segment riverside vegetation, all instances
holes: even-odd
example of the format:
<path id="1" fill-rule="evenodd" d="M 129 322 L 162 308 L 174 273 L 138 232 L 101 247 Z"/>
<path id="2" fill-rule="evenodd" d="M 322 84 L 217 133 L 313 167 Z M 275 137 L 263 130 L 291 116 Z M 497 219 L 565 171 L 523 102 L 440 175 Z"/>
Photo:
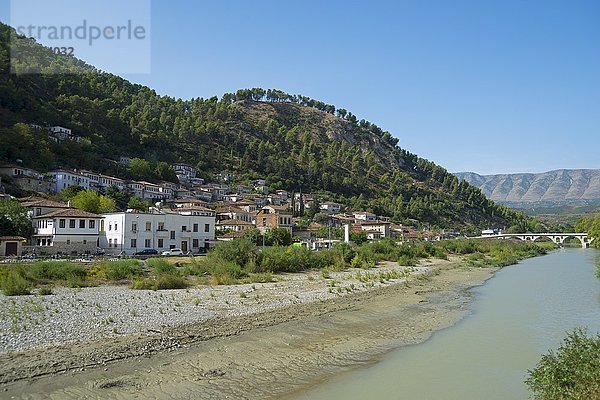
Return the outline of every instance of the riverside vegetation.
<path id="1" fill-rule="evenodd" d="M 529 377 L 525 382 L 534 395 L 534 399 L 541 400 L 569 399 L 574 400 L 600 400 L 600 334 L 589 336 L 585 330 L 579 328 L 569 333 L 560 348 L 556 352 L 550 351 L 542 357 L 540 361 L 534 369 L 529 371 Z"/>
<path id="2" fill-rule="evenodd" d="M 133 289 L 146 289 L 155 290 L 184 288 L 194 285 L 218 285 L 259 282 L 272 282 L 276 273 L 321 270 L 325 277 L 329 271 L 345 269 L 349 267 L 368 269 L 383 261 L 391 261 L 407 266 L 416 265 L 419 259 L 433 257 L 445 259 L 450 254 L 457 254 L 465 257 L 465 264 L 474 267 L 492 266 L 497 267 L 512 264 L 523 258 L 544 254 L 552 244 L 543 244 L 517 241 L 483 240 L 464 239 L 444 241 L 434 244 L 427 242 L 415 244 L 398 244 L 391 240 L 383 240 L 352 247 L 345 244 L 338 245 L 333 249 L 315 252 L 302 248 L 284 246 L 258 247 L 247 239 L 237 239 L 219 245 L 206 257 L 151 258 L 144 261 L 134 259 L 108 260 L 86 263 L 71 261 L 40 261 L 0 267 L 0 288 L 5 295 L 26 295 L 36 288 L 38 294 L 52 294 L 52 286 L 81 287 L 110 284 L 129 285 Z"/>

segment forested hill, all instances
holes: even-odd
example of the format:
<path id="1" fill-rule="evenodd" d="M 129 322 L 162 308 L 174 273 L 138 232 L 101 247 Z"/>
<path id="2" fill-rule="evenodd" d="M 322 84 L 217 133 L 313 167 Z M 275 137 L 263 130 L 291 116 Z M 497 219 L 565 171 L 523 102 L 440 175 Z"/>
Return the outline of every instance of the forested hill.
<path id="1" fill-rule="evenodd" d="M 523 224 L 522 214 L 495 204 L 486 198 L 479 189 L 459 180 L 444 169 L 397 146 L 398 140 L 375 125 L 357 118 L 352 113 L 301 95 L 290 95 L 277 90 L 248 89 L 216 98 L 183 100 L 157 94 L 149 88 L 131 83 L 117 76 L 99 71 L 71 57 L 53 55 L 51 51 L 25 38 L 18 39 L 19 54 L 27 56 L 11 60 L 15 73 L 9 73 L 9 36 L 12 28 L 0 25 L 0 61 L 3 72 L 0 78 L 0 126 L 3 143 L 0 147 L 0 158 L 6 161 L 22 160 L 25 165 L 44 171 L 58 166 L 90 169 L 122 176 L 126 173 L 110 160 L 122 155 L 145 158 L 150 161 L 183 162 L 197 166 L 207 178 L 220 171 L 234 172 L 239 179 L 266 178 L 271 188 L 321 193 L 321 198 L 336 200 L 357 210 L 367 210 L 392 217 L 393 221 L 445 227 L 481 227 Z M 66 141 L 59 145 L 48 141 L 42 133 L 24 124 L 61 125 L 72 129 L 73 133 L 88 139 L 79 143 Z M 73 74 L 49 74 L 58 67 L 69 69 Z M 43 74 L 26 74 L 29 70 Z"/>

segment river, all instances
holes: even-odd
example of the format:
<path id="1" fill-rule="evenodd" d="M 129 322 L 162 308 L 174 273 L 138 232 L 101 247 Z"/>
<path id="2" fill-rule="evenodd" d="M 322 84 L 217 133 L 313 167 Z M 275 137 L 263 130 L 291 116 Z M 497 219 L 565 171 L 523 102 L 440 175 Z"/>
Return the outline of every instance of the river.
<path id="1" fill-rule="evenodd" d="M 370 367 L 346 373 L 301 394 L 297 399 L 360 399 L 460 400 L 528 399 L 529 393 L 524 383 L 528 369 L 534 368 L 541 355 L 551 348 L 557 348 L 568 331 L 576 327 L 587 327 L 590 333 L 600 332 L 600 281 L 595 276 L 595 259 L 600 253 L 592 249 L 563 249 L 545 256 L 529 259 L 501 270 L 483 286 L 472 289 L 474 300 L 471 314 L 460 322 L 449 328 L 436 333 L 427 341 L 421 344 L 401 348 L 391 352 L 380 362 Z"/>

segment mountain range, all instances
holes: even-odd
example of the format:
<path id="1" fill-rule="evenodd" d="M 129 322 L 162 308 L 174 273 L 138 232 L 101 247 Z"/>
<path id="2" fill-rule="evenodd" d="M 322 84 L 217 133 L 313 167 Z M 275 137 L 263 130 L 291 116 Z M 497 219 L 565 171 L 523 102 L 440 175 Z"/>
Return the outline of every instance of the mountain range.
<path id="1" fill-rule="evenodd" d="M 539 173 L 523 173 L 488 175 L 481 175 L 471 172 L 464 172 L 455 174 L 460 180 L 464 180 L 477 187 L 491 200 L 510 205 L 519 204 L 523 205 L 536 203 L 544 205 L 577 204 L 581 205 L 600 202 L 600 169 L 562 169 Z"/>

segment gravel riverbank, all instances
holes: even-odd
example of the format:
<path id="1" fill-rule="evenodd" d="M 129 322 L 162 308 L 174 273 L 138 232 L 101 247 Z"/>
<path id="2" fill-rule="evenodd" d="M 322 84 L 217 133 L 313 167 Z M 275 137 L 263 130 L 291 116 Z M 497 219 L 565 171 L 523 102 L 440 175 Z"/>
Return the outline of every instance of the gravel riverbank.
<path id="1" fill-rule="evenodd" d="M 151 292 L 118 287 L 56 290 L 54 295 L 1 298 L 1 312 L 8 316 L 15 309 L 27 316 L 15 322 L 2 318 L 0 365 L 1 388 L 11 394 L 40 393 L 55 389 L 58 398 L 100 396 L 91 385 L 127 375 L 133 386 L 123 384 L 135 397 L 154 398 L 190 398 L 185 396 L 159 396 L 165 386 L 188 379 L 194 385 L 184 391 L 211 390 L 215 399 L 244 394 L 241 398 L 260 398 L 284 394 L 323 376 L 362 362 L 370 362 L 376 354 L 398 345 L 419 342 L 436 330 L 449 325 L 466 312 L 463 306 L 470 298 L 463 290 L 490 277 L 494 270 L 458 268 L 459 260 L 431 260 L 411 269 L 388 263 L 371 270 L 350 270 L 322 275 L 316 272 L 277 275 L 274 283 L 194 288 L 187 290 Z M 299 376 L 290 376 L 285 364 L 294 365 Z M 123 397 L 123 393 L 106 393 L 101 396 Z M 262 391 L 260 382 L 268 384 L 269 393 Z M 79 386 L 82 382 L 89 382 L 75 392 L 71 385 Z M 160 377 L 172 376 L 169 384 Z M 192 362 L 196 368 L 185 367 Z"/>

